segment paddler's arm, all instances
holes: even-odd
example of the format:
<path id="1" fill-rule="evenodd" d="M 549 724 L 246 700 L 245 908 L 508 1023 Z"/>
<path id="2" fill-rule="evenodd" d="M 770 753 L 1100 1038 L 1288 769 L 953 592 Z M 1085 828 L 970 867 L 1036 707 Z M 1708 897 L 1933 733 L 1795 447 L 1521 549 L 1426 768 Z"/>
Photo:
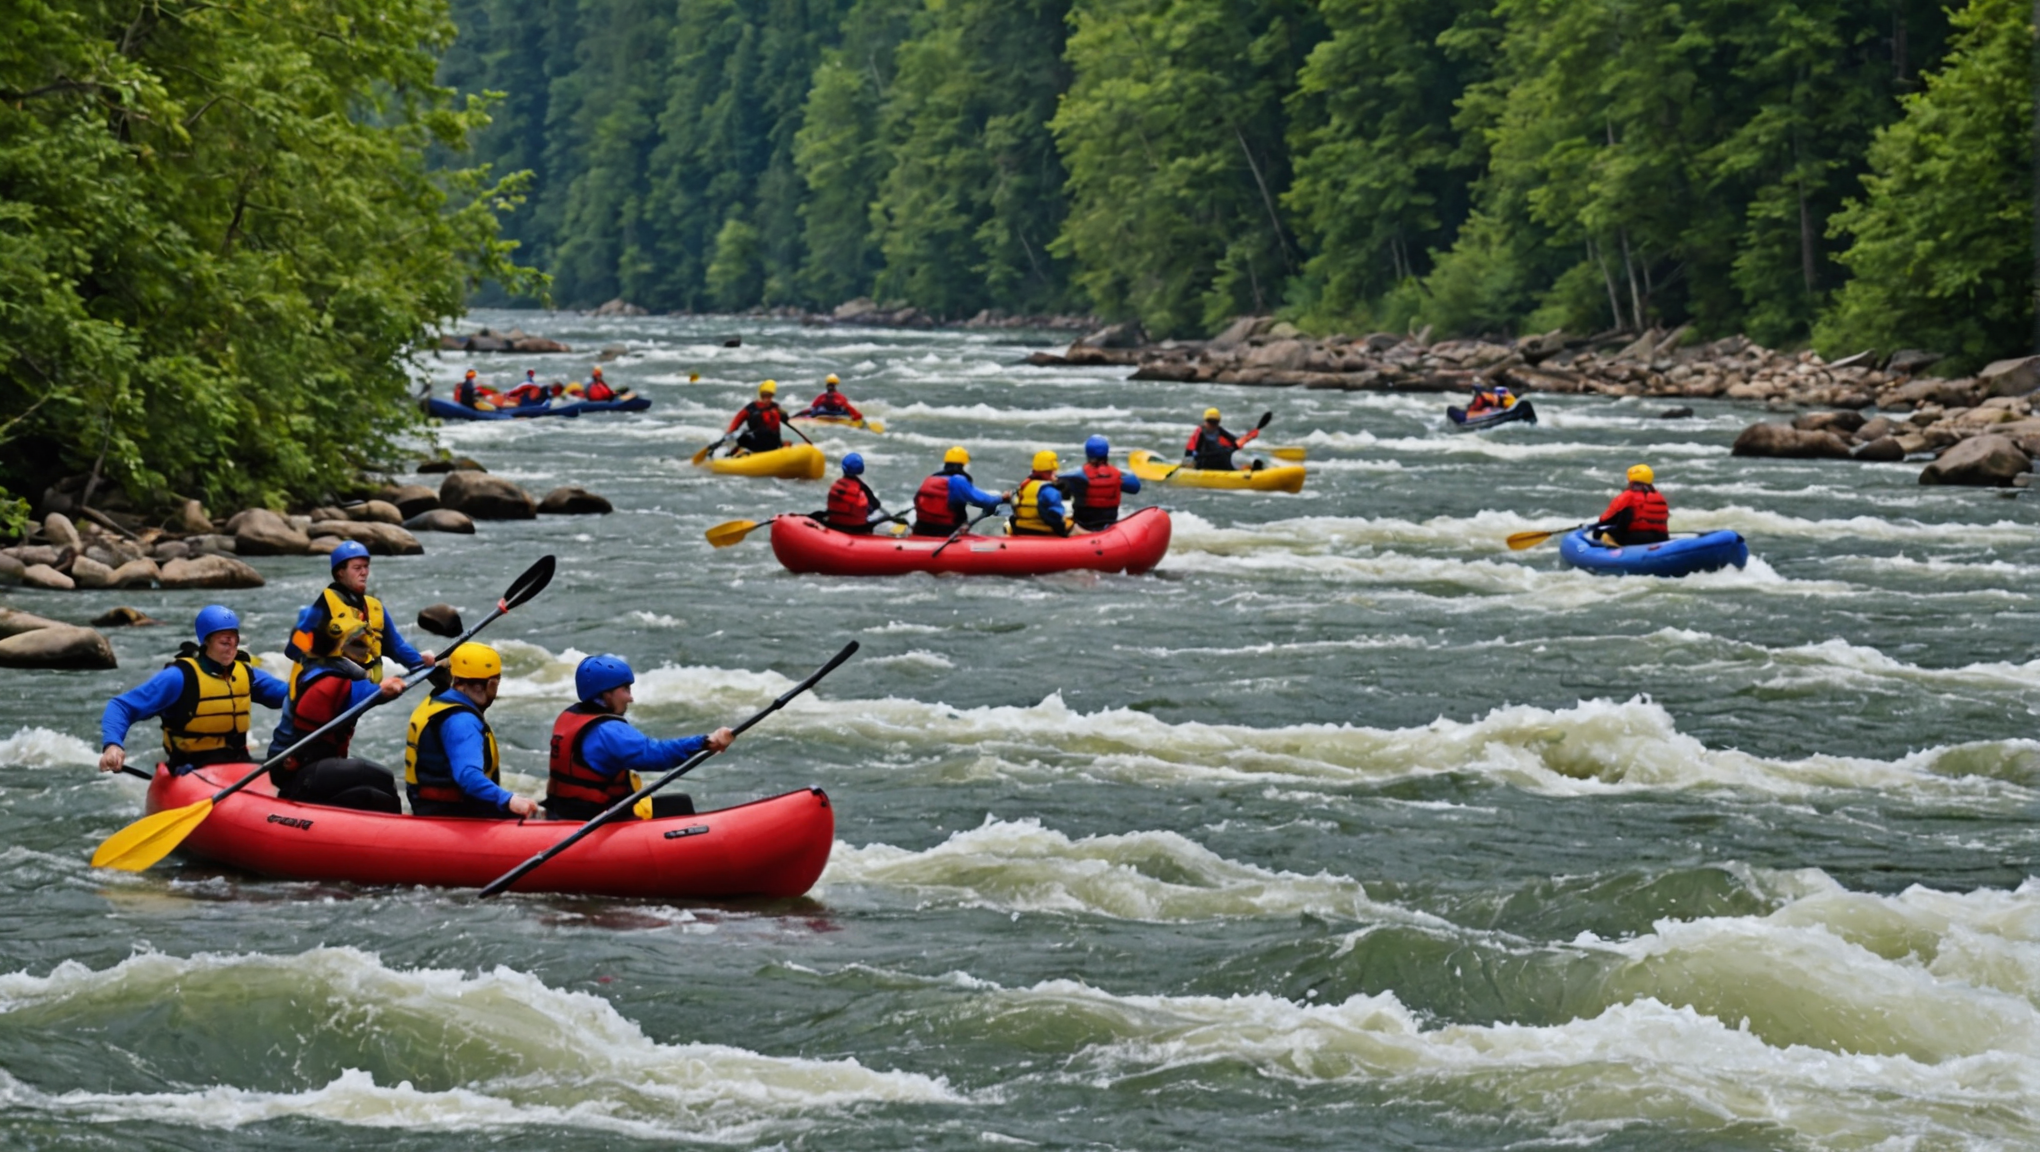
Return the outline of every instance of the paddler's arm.
<path id="1" fill-rule="evenodd" d="M 488 778 L 483 769 L 485 749 L 481 720 L 467 713 L 457 711 L 445 717 L 440 726 L 441 739 L 456 785 L 469 797 L 521 816 L 530 816 L 537 810 L 535 802 L 514 794 Z"/>
<path id="2" fill-rule="evenodd" d="M 1129 494 L 1134 494 L 1141 491 L 1142 483 L 1140 479 L 1129 470 L 1122 470 L 1120 484 L 1122 492 Z"/>
<path id="3" fill-rule="evenodd" d="M 725 727 L 709 734 L 664 740 L 653 739 L 627 723 L 605 722 L 593 726 L 583 738 L 583 759 L 603 776 L 611 776 L 620 771 L 645 773 L 660 772 L 676 766 L 707 748 L 726 749 L 735 738 L 731 729 Z"/>
<path id="4" fill-rule="evenodd" d="M 288 687 L 285 682 L 262 669 L 251 665 L 249 669 L 251 686 L 251 700 L 266 707 L 280 709 L 288 702 Z"/>
<path id="5" fill-rule="evenodd" d="M 1065 518 L 1062 495 L 1054 485 L 1045 485 L 1039 489 L 1037 511 L 1043 521 L 1062 535 L 1068 535 L 1071 527 Z"/>
<path id="6" fill-rule="evenodd" d="M 993 510 L 1006 501 L 1004 496 L 982 491 L 964 476 L 958 474 L 949 477 L 949 494 L 952 503 L 968 503 L 987 510 Z"/>
<path id="7" fill-rule="evenodd" d="M 98 766 L 102 772 L 118 772 L 125 762 L 124 743 L 132 724 L 158 716 L 172 706 L 182 693 L 183 675 L 177 667 L 169 667 L 161 670 L 140 685 L 110 699 L 102 715 L 102 753 Z"/>
<path id="8" fill-rule="evenodd" d="M 421 653 L 402 636 L 393 617 L 385 613 L 383 648 L 407 669 L 435 665 L 435 657 L 429 653 Z"/>

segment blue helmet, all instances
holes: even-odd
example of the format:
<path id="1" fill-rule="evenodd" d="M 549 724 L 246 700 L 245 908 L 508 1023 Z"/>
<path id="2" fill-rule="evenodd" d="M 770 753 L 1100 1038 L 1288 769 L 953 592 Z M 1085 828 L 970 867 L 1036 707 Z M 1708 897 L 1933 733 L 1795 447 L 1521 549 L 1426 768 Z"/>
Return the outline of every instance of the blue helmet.
<path id="1" fill-rule="evenodd" d="M 198 641 L 202 644 L 214 633 L 226 630 L 239 631 L 240 623 L 237 613 L 222 605 L 214 604 L 202 608 L 197 614 L 195 620 L 195 630 Z"/>
<path id="2" fill-rule="evenodd" d="M 614 688 L 634 683 L 634 675 L 628 663 L 619 655 L 595 655 L 583 659 L 575 670 L 575 687 L 581 701 L 588 701 Z"/>
<path id="3" fill-rule="evenodd" d="M 330 567 L 336 569 L 354 558 L 369 559 L 370 553 L 366 546 L 356 541 L 349 540 L 343 542 L 334 549 L 329 558 Z"/>
<path id="4" fill-rule="evenodd" d="M 1109 443 L 1103 435 L 1093 435 L 1087 439 L 1084 446 L 1087 457 L 1093 459 L 1103 459 L 1109 456 L 1110 448 Z"/>
<path id="5" fill-rule="evenodd" d="M 843 458 L 841 466 L 844 476 L 858 476 L 863 473 L 865 465 L 861 454 L 853 452 L 848 454 Z"/>

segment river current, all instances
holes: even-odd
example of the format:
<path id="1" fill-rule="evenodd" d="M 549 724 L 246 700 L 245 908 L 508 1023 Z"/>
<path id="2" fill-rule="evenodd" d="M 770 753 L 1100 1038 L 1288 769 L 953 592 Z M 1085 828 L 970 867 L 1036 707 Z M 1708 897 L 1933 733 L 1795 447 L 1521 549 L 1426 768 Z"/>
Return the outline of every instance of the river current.
<path id="1" fill-rule="evenodd" d="M 821 883 L 802 901 L 705 906 L 271 882 L 176 857 L 139 876 L 90 870 L 92 846 L 139 814 L 143 784 L 93 771 L 101 703 L 166 659 L 207 593 L 10 593 L 8 605 L 77 621 L 124 602 L 174 624 L 115 633 L 118 672 L 0 674 L 0 1146 L 12 1148 L 758 1148 L 2012 1149 L 2040 1144 L 2040 743 L 2040 597 L 2034 498 L 1918 486 L 1917 466 L 1731 459 L 1750 407 L 1700 402 L 1692 419 L 1660 419 L 1663 402 L 1539 396 L 1540 423 L 1466 437 L 1445 430 L 1441 396 L 1190 387 L 1021 365 L 1049 336 L 830 329 L 754 321 L 483 313 L 474 322 L 630 350 L 605 372 L 656 402 L 648 414 L 440 427 L 437 441 L 538 492 L 572 482 L 613 499 L 614 515 L 483 524 L 475 537 L 426 535 L 426 556 L 375 560 L 373 585 L 416 641 L 416 608 L 445 599 L 475 620 L 524 565 L 557 552 L 559 579 L 487 633 L 507 662 L 494 722 L 519 791 L 541 791 L 546 735 L 582 654 L 616 651 L 640 669 L 634 721 L 663 736 L 737 722 L 854 638 L 861 655 L 686 781 L 702 808 L 819 784 L 834 801 L 838 842 Z M 701 532 L 719 521 L 820 508 L 824 485 L 713 476 L 687 463 L 766 376 L 797 407 L 830 371 L 887 433 L 817 432 L 832 463 L 855 448 L 886 503 L 901 508 L 951 443 L 967 444 L 981 486 L 1010 487 L 1038 447 L 1076 457 L 1088 433 L 1173 455 L 1207 403 L 1238 429 L 1273 410 L 1266 443 L 1307 447 L 1311 479 L 1301 495 L 1153 489 L 1132 500 L 1173 509 L 1174 546 L 1152 575 L 855 580 L 786 574 L 764 540 L 711 551 Z M 1678 529 L 1738 528 L 1752 543 L 1750 567 L 1678 580 L 1600 578 L 1559 569 L 1554 545 L 1512 554 L 1505 535 L 1591 519 L 1638 460 L 1654 464 Z M 267 587 L 226 597 L 274 669 L 293 615 L 325 581 L 319 558 L 266 558 Z M 442 397 L 471 363 L 490 380 L 587 370 L 572 357 L 444 356 L 423 365 Z M 404 707 L 366 720 L 356 749 L 400 765 Z"/>

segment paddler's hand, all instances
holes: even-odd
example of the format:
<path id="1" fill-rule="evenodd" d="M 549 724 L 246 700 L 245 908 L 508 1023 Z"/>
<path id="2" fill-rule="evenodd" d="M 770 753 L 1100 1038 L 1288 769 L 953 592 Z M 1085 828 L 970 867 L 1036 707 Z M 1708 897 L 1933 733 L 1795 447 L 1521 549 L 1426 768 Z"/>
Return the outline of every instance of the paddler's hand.
<path id="1" fill-rule="evenodd" d="M 719 752 L 737 742 L 737 734 L 727 728 L 719 728 L 708 734 L 708 747 L 710 752 Z"/>
<path id="2" fill-rule="evenodd" d="M 434 653 L 428 652 L 420 653 L 422 664 L 427 667 L 431 667 L 436 666 L 437 661 L 437 657 Z"/>
<path id="3" fill-rule="evenodd" d="M 103 772 L 119 772 L 123 768 L 125 761 L 124 749 L 118 744 L 109 744 L 103 751 L 98 763 L 99 770 Z"/>
<path id="4" fill-rule="evenodd" d="M 513 795 L 506 805 L 508 811 L 514 815 L 523 818 L 530 818 L 536 816 L 540 806 L 532 799 L 525 797 Z"/>
<path id="5" fill-rule="evenodd" d="M 379 686 L 381 696 L 387 699 L 394 698 L 403 692 L 405 685 L 405 680 L 399 676 L 388 676 L 383 679 Z"/>

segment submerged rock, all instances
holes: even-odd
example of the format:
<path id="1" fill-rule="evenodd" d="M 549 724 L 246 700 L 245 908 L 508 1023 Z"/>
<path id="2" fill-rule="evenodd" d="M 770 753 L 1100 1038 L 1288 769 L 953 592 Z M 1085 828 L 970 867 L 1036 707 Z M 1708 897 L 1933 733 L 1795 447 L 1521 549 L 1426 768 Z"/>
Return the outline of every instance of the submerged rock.
<path id="1" fill-rule="evenodd" d="M 417 625 L 428 633 L 449 638 L 460 635 L 464 630 L 463 623 L 458 610 L 446 603 L 437 603 L 421 609 L 417 615 Z"/>
<path id="2" fill-rule="evenodd" d="M 438 532 L 460 534 L 474 534 L 475 528 L 473 520 L 465 514 L 448 508 L 434 508 L 422 512 L 406 520 L 403 526 L 413 532 Z"/>
<path id="3" fill-rule="evenodd" d="M 539 513 L 555 515 L 605 515 L 613 512 L 613 505 L 606 499 L 577 486 L 563 486 L 548 493 L 538 507 Z"/>
<path id="4" fill-rule="evenodd" d="M 102 628 L 111 627 L 136 627 L 157 626 L 164 623 L 132 607 L 121 606 L 110 609 L 96 617 L 91 622 L 94 627 Z"/>
<path id="5" fill-rule="evenodd" d="M 1744 457 L 1809 458 L 1850 458 L 1849 446 L 1841 437 L 1830 431 L 1806 431 L 1784 424 L 1761 423 L 1748 426 L 1732 445 L 1732 455 Z"/>

